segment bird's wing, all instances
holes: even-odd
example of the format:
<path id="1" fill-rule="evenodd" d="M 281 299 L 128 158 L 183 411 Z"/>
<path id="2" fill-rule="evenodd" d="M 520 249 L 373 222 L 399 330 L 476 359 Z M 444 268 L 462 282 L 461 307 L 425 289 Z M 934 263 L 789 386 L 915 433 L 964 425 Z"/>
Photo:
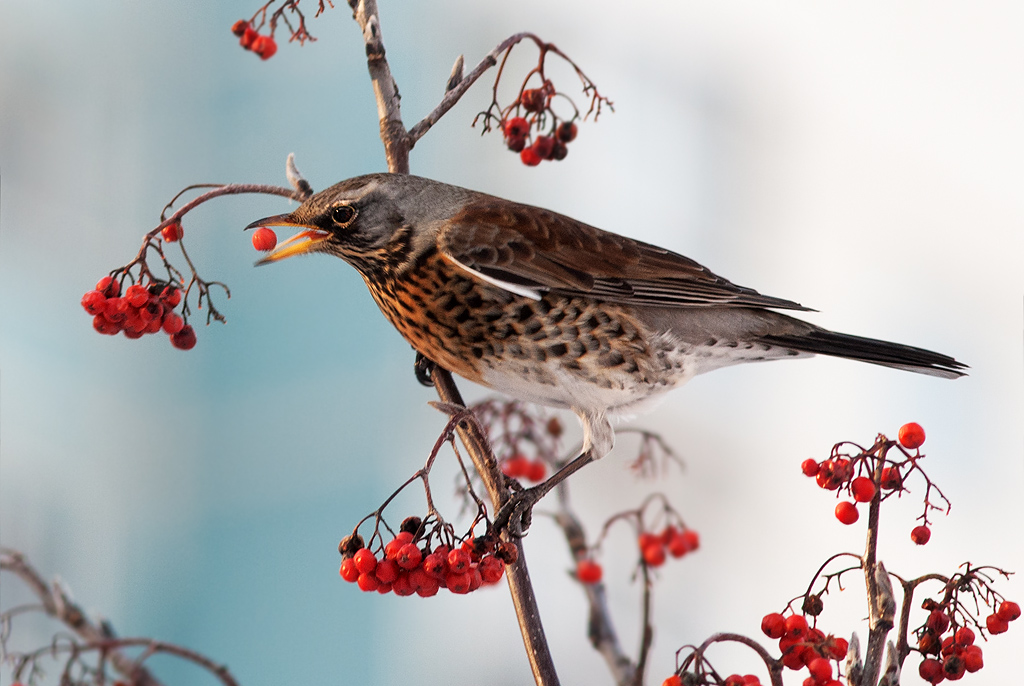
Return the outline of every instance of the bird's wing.
<path id="1" fill-rule="evenodd" d="M 511 291 L 525 295 L 538 295 L 547 292 L 568 295 L 583 295 L 611 302 L 673 307 L 750 306 L 798 310 L 810 309 L 791 301 L 762 295 L 751 289 L 738 286 L 714 274 L 689 258 L 658 247 L 595 228 L 554 212 L 485 196 L 470 203 L 440 230 L 437 240 L 440 253 L 461 267 Z"/>

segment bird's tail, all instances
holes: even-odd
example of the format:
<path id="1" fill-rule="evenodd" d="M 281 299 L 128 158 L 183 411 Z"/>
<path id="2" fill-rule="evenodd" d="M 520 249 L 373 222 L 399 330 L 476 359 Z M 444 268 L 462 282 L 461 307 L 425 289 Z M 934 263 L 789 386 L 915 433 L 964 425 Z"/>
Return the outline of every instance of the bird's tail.
<path id="1" fill-rule="evenodd" d="M 952 357 L 931 351 L 901 344 L 828 331 L 823 329 L 816 329 L 805 334 L 763 336 L 761 341 L 799 351 L 857 360 L 899 369 L 946 378 L 957 378 L 966 374 L 967 365 L 959 362 Z"/>

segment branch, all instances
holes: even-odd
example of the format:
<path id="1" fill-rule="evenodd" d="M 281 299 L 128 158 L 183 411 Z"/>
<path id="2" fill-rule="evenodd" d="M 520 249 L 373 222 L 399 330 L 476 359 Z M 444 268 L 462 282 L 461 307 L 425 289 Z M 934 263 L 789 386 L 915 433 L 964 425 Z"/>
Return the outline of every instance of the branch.
<path id="1" fill-rule="evenodd" d="M 89 619 L 81 607 L 72 601 L 56 582 L 51 587 L 25 558 L 23 554 L 17 551 L 5 549 L 0 554 L 0 570 L 8 571 L 17 575 L 41 601 L 46 614 L 61 622 L 89 644 L 102 644 L 110 641 L 109 630 Z M 115 647 L 106 652 L 106 657 L 118 672 L 133 680 L 134 686 L 162 686 L 161 682 L 156 679 L 151 673 L 122 651 Z"/>

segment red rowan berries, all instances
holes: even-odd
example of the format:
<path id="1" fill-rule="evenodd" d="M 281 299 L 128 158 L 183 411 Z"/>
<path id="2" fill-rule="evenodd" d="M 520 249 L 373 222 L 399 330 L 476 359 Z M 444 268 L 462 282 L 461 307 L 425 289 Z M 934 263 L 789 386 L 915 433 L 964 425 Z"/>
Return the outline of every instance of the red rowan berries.
<path id="1" fill-rule="evenodd" d="M 925 442 L 925 433 L 923 428 L 917 423 L 911 422 L 903 425 L 899 430 L 898 437 L 899 442 L 904 448 L 911 449 L 919 448 Z"/>

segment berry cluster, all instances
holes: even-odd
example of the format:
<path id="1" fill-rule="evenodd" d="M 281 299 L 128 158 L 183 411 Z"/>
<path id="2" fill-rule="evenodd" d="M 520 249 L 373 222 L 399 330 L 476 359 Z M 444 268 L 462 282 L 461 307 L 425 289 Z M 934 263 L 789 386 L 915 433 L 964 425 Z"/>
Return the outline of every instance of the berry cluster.
<path id="1" fill-rule="evenodd" d="M 515 560 L 518 552 L 514 545 L 499 541 L 492 536 L 469 538 L 457 547 L 442 544 L 431 549 L 429 541 L 417 541 L 411 526 L 404 526 L 402 530 L 376 554 L 364 545 L 361 537 L 357 535 L 348 536 L 339 547 L 343 557 L 339 574 L 347 581 L 355 583 L 365 592 L 375 591 L 382 594 L 392 592 L 400 596 L 418 595 L 424 597 L 435 596 L 442 587 L 457 595 L 469 593 L 481 587 L 498 583 L 504 574 L 504 565 Z M 419 529 L 419 519 L 411 518 L 415 523 L 415 529 Z"/>
<path id="2" fill-rule="evenodd" d="M 984 667 L 982 648 L 975 644 L 975 633 L 969 626 L 957 626 L 955 612 L 951 620 L 948 604 L 941 604 L 929 599 L 924 602 L 924 608 L 930 610 L 927 620 L 917 631 L 918 644 L 917 649 L 924 657 L 918 668 L 920 677 L 934 685 L 946 679 L 959 680 L 966 672 L 975 673 Z M 1008 628 L 1008 623 L 1020 617 L 1021 611 L 1018 603 L 1003 600 L 995 612 L 986 618 L 986 627 L 991 634 L 1004 633 Z"/>
<path id="3" fill-rule="evenodd" d="M 852 501 L 840 500 L 835 509 L 835 516 L 842 524 L 851 525 L 859 520 L 858 504 L 872 502 L 879 493 L 884 498 L 890 494 L 905 491 L 904 481 L 908 472 L 913 469 L 918 469 L 915 456 L 896 462 L 885 458 L 885 453 L 892 444 L 886 440 L 881 440 L 884 448 L 881 455 L 882 465 L 880 472 L 875 470 L 876 458 L 873 449 L 852 457 L 838 454 L 833 450 L 833 456 L 819 463 L 810 457 L 800 464 L 803 474 L 814 479 L 821 489 L 838 491 L 844 490 L 852 497 Z M 925 440 L 924 430 L 919 424 L 911 422 L 902 426 L 899 431 L 899 445 L 906 450 L 917 450 Z M 926 522 L 911 530 L 911 538 L 917 545 L 924 545 L 930 538 L 931 532 Z M 926 502 L 926 513 L 933 506 Z"/>
<path id="4" fill-rule="evenodd" d="M 274 55 L 277 51 L 277 46 L 272 36 L 259 34 L 252 26 L 250 22 L 242 19 L 234 23 L 231 30 L 233 34 L 239 37 L 239 43 L 244 49 L 252 51 L 258 55 L 264 60 L 268 59 Z"/>
<path id="5" fill-rule="evenodd" d="M 700 542 L 698 533 L 692 529 L 687 528 L 679 529 L 672 525 L 668 525 L 661 533 L 642 532 L 638 537 L 638 545 L 644 564 L 651 567 L 657 567 L 665 563 L 668 554 L 675 558 L 679 558 L 698 548 Z"/>
<path id="6" fill-rule="evenodd" d="M 804 683 L 808 686 L 841 686 L 840 682 L 834 678 L 832 662 L 845 659 L 849 644 L 845 639 L 827 635 L 809 623 L 806 615 L 792 614 L 788 616 L 778 613 L 771 613 L 764 616 L 761 623 L 761 629 L 768 638 L 779 639 L 779 647 L 782 652 L 781 661 L 785 667 L 793 670 L 808 669 L 809 677 Z M 805 605 L 812 617 L 821 611 L 820 597 L 809 595 Z"/>
<path id="7" fill-rule="evenodd" d="M 533 482 L 539 482 L 544 480 L 547 472 L 547 466 L 543 460 L 539 459 L 532 460 L 520 453 L 516 453 L 501 461 L 500 466 L 502 471 L 506 476 L 517 479 L 524 478 Z"/>
<path id="8" fill-rule="evenodd" d="M 189 350 L 196 345 L 196 335 L 192 326 L 186 324 L 184 318 L 173 310 L 182 302 L 181 289 L 169 284 L 153 281 L 147 285 L 137 284 L 128 285 L 122 296 L 122 284 L 115 276 L 105 276 L 96 285 L 96 289 L 83 294 L 81 305 L 93 318 L 93 328 L 101 334 L 112 335 L 122 332 L 127 338 L 136 339 L 145 335 L 162 331 L 170 336 L 172 346 L 184 350 Z"/>
<path id="9" fill-rule="evenodd" d="M 528 166 L 535 166 L 546 160 L 563 160 L 568 153 L 567 144 L 574 140 L 577 134 L 577 125 L 571 121 L 556 122 L 547 134 L 540 134 L 541 120 L 535 116 L 529 120 L 521 116 L 516 116 L 500 121 L 507 149 L 519 153 L 521 161 Z M 543 95 L 543 89 L 530 89 L 524 90 L 520 100 L 527 112 L 542 111 L 548 108 L 547 100 L 551 97 Z M 538 132 L 531 138 L 530 132 L 534 127 Z M 533 107 L 542 107 L 534 111 Z"/>

